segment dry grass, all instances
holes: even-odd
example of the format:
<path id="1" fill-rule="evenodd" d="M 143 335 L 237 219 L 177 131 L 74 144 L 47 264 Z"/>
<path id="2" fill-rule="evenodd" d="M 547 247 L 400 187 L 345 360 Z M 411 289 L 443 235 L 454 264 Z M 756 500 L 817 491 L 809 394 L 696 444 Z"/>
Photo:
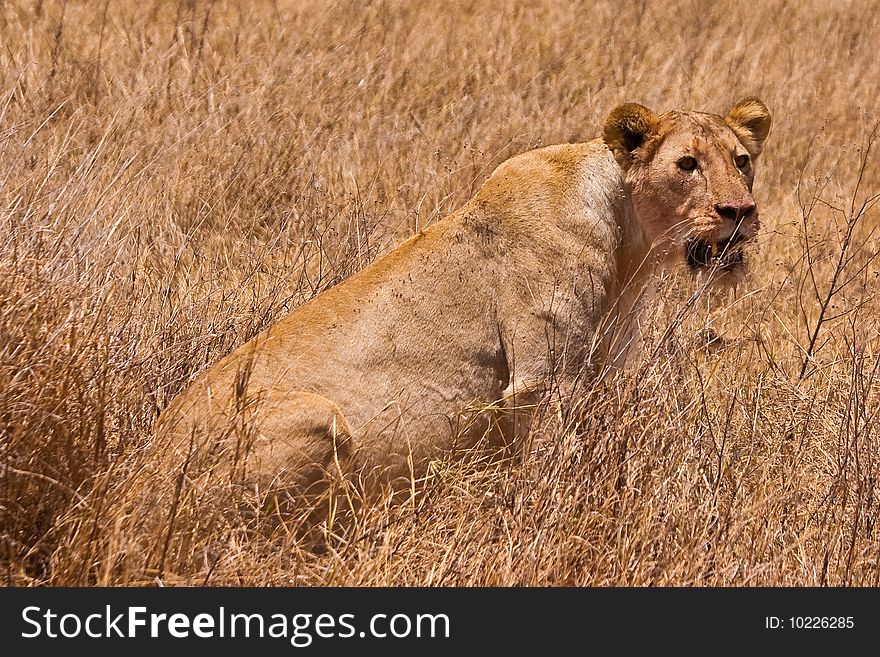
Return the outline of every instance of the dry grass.
<path id="1" fill-rule="evenodd" d="M 0 557 L 7 585 L 123 583 L 509 585 L 877 585 L 880 581 L 880 437 L 877 430 L 880 309 L 878 286 L 880 144 L 873 143 L 880 117 L 880 7 L 874 2 L 553 2 L 119 2 L 36 0 L 0 4 Z M 751 279 L 732 294 L 686 306 L 693 285 L 676 281 L 656 317 L 659 334 L 672 318 L 672 331 L 636 374 L 589 387 L 570 407 L 544 409 L 518 458 L 488 466 L 445 462 L 424 494 L 400 506 L 379 505 L 363 513 L 352 536 L 321 557 L 301 552 L 281 531 L 255 532 L 244 525 L 205 526 L 196 505 L 177 514 L 172 531 L 183 538 L 161 568 L 138 546 L 163 543 L 170 527 L 139 521 L 151 489 L 138 454 L 158 413 L 195 374 L 293 307 L 369 263 L 375 256 L 464 202 L 504 157 L 537 145 L 596 137 L 605 114 L 617 103 L 633 99 L 660 110 L 681 106 L 719 112 L 744 95 L 760 95 L 774 111 L 774 125 L 755 186 L 765 228 Z M 707 322 L 726 338 L 722 348 L 705 349 L 691 338 Z"/>

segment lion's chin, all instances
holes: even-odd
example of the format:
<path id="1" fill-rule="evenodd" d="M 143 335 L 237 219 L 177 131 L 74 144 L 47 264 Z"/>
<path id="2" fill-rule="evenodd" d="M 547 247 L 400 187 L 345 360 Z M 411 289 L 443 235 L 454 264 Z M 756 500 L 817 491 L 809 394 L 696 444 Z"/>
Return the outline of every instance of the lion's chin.
<path id="1" fill-rule="evenodd" d="M 723 267 L 714 267 L 702 268 L 697 272 L 700 277 L 708 277 L 711 287 L 718 289 L 736 286 L 746 278 L 748 272 L 748 268 L 744 260 L 741 262 Z"/>

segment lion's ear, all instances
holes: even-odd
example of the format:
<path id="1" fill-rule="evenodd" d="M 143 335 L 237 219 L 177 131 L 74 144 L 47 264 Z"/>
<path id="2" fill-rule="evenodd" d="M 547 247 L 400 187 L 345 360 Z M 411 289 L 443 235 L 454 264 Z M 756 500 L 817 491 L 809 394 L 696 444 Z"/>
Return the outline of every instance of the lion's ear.
<path id="1" fill-rule="evenodd" d="M 725 122 L 731 129 L 752 157 L 757 158 L 760 154 L 771 127 L 771 114 L 768 108 L 759 98 L 747 98 L 736 103 L 725 118 Z"/>
<path id="2" fill-rule="evenodd" d="M 608 116 L 604 124 L 603 137 L 605 143 L 611 150 L 619 164 L 625 169 L 632 163 L 634 151 L 643 145 L 649 138 L 657 133 L 659 129 L 659 118 L 654 112 L 637 103 L 626 103 L 615 108 Z"/>

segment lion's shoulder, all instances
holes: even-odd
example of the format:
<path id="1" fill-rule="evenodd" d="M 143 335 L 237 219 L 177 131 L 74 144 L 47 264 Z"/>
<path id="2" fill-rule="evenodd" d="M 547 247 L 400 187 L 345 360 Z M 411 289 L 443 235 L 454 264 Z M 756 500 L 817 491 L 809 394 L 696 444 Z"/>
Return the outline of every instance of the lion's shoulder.
<path id="1" fill-rule="evenodd" d="M 471 202 L 472 206 L 490 222 L 497 223 L 513 236 L 532 241 L 539 233 L 545 237 L 558 231 L 558 238 L 582 244 L 587 234 L 600 241 L 595 247 L 608 251 L 613 244 L 617 225 L 624 220 L 621 200 L 625 193 L 623 173 L 607 146 L 600 139 L 586 142 L 556 144 L 523 152 L 506 160 L 495 169 Z"/>
<path id="2" fill-rule="evenodd" d="M 607 146 L 600 139 L 586 142 L 556 144 L 530 150 L 513 156 L 503 162 L 494 170 L 478 193 L 475 200 L 495 204 L 511 205 L 539 201 L 559 201 L 572 196 L 580 196 L 589 190 L 594 193 L 602 189 L 617 191 L 623 187 L 623 174 Z"/>
<path id="3" fill-rule="evenodd" d="M 584 142 L 554 144 L 525 151 L 509 158 L 500 164 L 491 175 L 489 179 L 517 175 L 527 175 L 542 174 L 549 177 L 563 177 L 577 174 L 586 168 L 596 171 L 606 171 L 612 174 L 619 170 L 607 146 L 600 139 Z"/>

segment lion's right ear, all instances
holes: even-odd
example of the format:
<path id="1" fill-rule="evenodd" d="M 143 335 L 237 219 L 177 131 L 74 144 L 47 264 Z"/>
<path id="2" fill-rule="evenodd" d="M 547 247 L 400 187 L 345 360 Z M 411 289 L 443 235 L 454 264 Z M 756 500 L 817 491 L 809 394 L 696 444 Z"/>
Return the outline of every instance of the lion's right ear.
<path id="1" fill-rule="evenodd" d="M 659 118 L 654 112 L 637 103 L 626 103 L 614 109 L 608 116 L 604 124 L 603 137 L 605 143 L 611 150 L 618 162 L 624 169 L 628 169 L 632 162 L 634 151 L 643 145 L 649 138 L 657 133 L 659 129 Z"/>

